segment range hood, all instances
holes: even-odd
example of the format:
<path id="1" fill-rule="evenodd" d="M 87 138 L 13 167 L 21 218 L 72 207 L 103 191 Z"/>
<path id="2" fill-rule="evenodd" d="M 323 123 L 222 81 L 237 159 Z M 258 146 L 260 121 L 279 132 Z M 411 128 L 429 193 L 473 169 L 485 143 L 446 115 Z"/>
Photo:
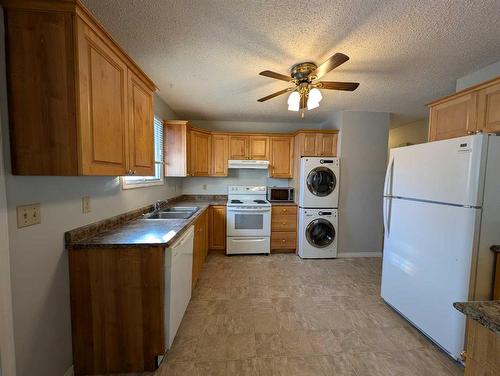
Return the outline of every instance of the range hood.
<path id="1" fill-rule="evenodd" d="M 268 169 L 269 163 L 269 161 L 261 160 L 228 160 L 228 168 L 233 169 Z"/>

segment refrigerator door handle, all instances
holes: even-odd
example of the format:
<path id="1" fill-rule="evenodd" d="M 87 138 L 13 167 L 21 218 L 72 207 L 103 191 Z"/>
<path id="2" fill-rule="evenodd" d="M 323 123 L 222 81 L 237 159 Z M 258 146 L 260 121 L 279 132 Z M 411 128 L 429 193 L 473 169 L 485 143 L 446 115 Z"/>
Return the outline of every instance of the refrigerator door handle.
<path id="1" fill-rule="evenodd" d="M 390 192 L 389 191 L 389 186 L 392 185 L 392 176 L 394 165 L 394 157 L 395 156 L 391 155 L 387 168 L 385 177 L 384 188 L 384 196 L 388 196 L 392 194 L 392 188 Z"/>
<path id="2" fill-rule="evenodd" d="M 384 198 L 383 212 L 384 216 L 384 230 L 387 237 L 391 236 L 390 235 L 390 224 L 391 220 L 392 202 L 392 198 Z"/>

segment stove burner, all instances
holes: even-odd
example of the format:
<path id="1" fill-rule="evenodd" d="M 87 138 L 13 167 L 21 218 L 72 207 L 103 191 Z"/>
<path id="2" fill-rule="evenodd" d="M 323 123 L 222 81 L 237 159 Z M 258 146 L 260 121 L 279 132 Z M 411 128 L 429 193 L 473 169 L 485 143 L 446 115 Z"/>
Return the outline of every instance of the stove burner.
<path id="1" fill-rule="evenodd" d="M 265 204 L 267 202 L 263 200 L 254 200 L 255 203 L 261 204 Z"/>
<path id="2" fill-rule="evenodd" d="M 241 204 L 244 203 L 240 200 L 231 200 L 231 203 L 236 204 Z"/>

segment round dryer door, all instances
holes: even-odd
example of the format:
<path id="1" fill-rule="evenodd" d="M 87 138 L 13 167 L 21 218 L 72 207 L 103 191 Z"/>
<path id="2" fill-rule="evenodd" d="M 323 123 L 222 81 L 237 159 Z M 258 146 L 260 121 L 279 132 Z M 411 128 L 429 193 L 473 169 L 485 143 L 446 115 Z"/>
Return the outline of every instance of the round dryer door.
<path id="1" fill-rule="evenodd" d="M 328 221 L 322 218 L 311 221 L 305 231 L 308 242 L 313 246 L 317 248 L 324 248 L 330 245 L 334 241 L 336 234 L 334 226 Z"/>
<path id="2" fill-rule="evenodd" d="M 319 197 L 323 197 L 327 196 L 333 192 L 337 184 L 337 180 L 335 175 L 333 171 L 326 167 L 315 167 L 308 175 L 306 181 L 307 187 L 312 194 Z"/>

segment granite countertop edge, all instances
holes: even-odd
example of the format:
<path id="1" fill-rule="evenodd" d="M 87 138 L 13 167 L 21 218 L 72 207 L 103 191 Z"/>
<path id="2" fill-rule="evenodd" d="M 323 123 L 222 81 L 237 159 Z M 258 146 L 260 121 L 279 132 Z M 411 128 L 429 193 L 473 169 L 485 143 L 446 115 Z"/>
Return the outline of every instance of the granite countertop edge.
<path id="1" fill-rule="evenodd" d="M 135 248 L 167 248 L 174 244 L 195 221 L 211 206 L 225 206 L 228 200 L 197 200 L 187 200 L 168 202 L 163 208 L 174 206 L 196 206 L 199 208 L 193 216 L 185 220 L 150 220 L 139 217 L 120 224 L 95 236 L 73 242 L 67 241 L 65 246 L 67 250 L 78 250 L 104 248 L 112 249 Z M 162 241 L 157 237 L 155 241 L 150 241 L 142 240 L 144 235 L 148 235 L 148 228 L 152 233 L 168 235 L 168 233 L 173 231 L 172 235 L 168 237 L 168 240 Z M 134 240 L 134 233 L 137 234 Z"/>
<path id="2" fill-rule="evenodd" d="M 453 303 L 453 307 L 464 314 L 469 318 L 473 319 L 493 332 L 500 335 L 500 300 L 496 300 L 492 301 L 482 301 L 460 302 Z"/>

